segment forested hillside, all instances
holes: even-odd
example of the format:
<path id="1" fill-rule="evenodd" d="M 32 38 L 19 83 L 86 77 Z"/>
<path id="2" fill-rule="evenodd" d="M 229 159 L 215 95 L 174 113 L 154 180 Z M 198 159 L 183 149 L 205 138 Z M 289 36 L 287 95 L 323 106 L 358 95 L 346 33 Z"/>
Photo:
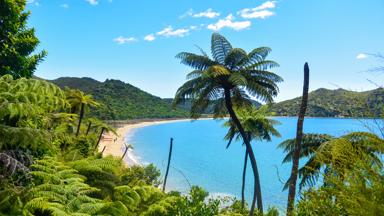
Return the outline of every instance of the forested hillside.
<path id="1" fill-rule="evenodd" d="M 330 89 L 321 88 L 309 93 L 308 108 L 306 115 L 314 117 L 369 117 L 381 115 L 383 111 L 382 108 L 384 104 L 384 88 L 379 88 L 374 90 L 362 92 L 349 91 L 344 89 L 328 90 Z M 281 116 L 296 116 L 298 112 L 301 100 L 301 96 L 293 99 L 277 103 L 272 105 L 272 111 Z"/>
<path id="2" fill-rule="evenodd" d="M 88 94 L 92 94 L 96 100 L 103 105 L 94 110 L 93 115 L 103 119 L 120 119 L 118 120 L 145 118 L 162 118 L 183 117 L 187 117 L 188 113 L 181 109 L 173 110 L 170 104 L 160 98 L 143 91 L 136 87 L 118 80 L 108 79 L 104 82 L 100 82 L 90 78 L 82 78 L 64 77 L 50 81 L 62 88 L 67 87 L 81 90 Z"/>

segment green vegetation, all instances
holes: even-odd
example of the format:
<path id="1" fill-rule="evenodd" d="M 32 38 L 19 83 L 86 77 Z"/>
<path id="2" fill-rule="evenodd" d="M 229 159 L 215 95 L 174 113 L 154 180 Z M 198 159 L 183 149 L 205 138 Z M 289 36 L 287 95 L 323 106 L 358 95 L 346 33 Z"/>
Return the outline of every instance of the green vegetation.
<path id="1" fill-rule="evenodd" d="M 266 117 L 268 116 L 272 116 L 273 113 L 268 112 L 269 109 L 268 106 L 263 106 L 258 109 L 255 107 L 239 109 L 236 112 L 248 138 L 250 142 L 254 140 L 260 141 L 264 140 L 267 141 L 271 141 L 272 136 L 280 137 L 280 133 L 273 127 L 280 122 Z M 241 135 L 239 131 L 233 121 L 234 120 L 229 119 L 224 125 L 229 128 L 227 133 L 225 139 L 229 141 L 227 147 L 229 147 L 233 139 L 241 140 Z M 249 154 L 247 150 L 245 152 L 243 172 L 242 178 L 241 203 L 243 210 L 245 206 L 245 187 L 246 173 Z"/>
<path id="2" fill-rule="evenodd" d="M 303 197 L 298 202 L 296 211 L 298 215 L 310 215 L 314 213 L 317 215 L 380 215 L 384 209 L 384 198 L 383 193 L 384 177 L 382 157 L 384 150 L 384 140 L 374 134 L 363 132 L 355 132 L 336 138 L 328 135 L 316 134 L 304 134 L 300 157 L 309 159 L 304 166 L 300 168 L 299 175 L 301 178 L 300 189 L 306 186 L 311 186 L 310 190 L 305 191 Z M 294 140 L 287 140 L 280 145 L 287 154 L 283 162 L 291 162 L 293 153 Z M 319 178 L 323 178 L 321 187 L 314 187 Z M 285 188 L 288 186 L 289 180 L 288 181 Z"/>
<path id="3" fill-rule="evenodd" d="M 25 6 L 25 0 L 0 0 L 0 76 L 7 74 L 11 74 L 14 78 L 25 77 L 31 77 L 38 64 L 46 55 L 45 51 L 35 54 L 33 54 L 36 48 L 39 44 L 39 40 L 35 36 L 35 32 L 33 28 L 27 28 L 27 21 L 29 14 L 28 12 L 24 12 Z"/>
<path id="4" fill-rule="evenodd" d="M 0 215 L 135 215 L 171 216 L 176 215 L 199 215 L 203 216 L 216 215 L 243 215 L 247 212 L 236 207 L 236 201 L 227 201 L 219 199 L 207 199 L 208 193 L 195 185 L 187 196 L 176 192 L 165 193 L 158 189 L 160 172 L 152 165 L 145 167 L 136 166 L 127 167 L 122 160 L 111 157 L 103 157 L 96 151 L 100 134 L 108 127 L 99 120 L 86 118 L 86 112 L 75 112 L 84 104 L 96 104 L 90 97 L 81 92 L 69 90 L 65 92 L 55 85 L 42 80 L 28 79 L 23 78 L 14 80 L 11 75 L 6 75 L 0 78 L 0 134 L 2 138 L 0 142 Z M 82 100 L 74 100 L 73 93 L 81 95 Z M 229 203 L 228 207 L 223 209 L 219 208 L 222 203 Z M 83 123 L 78 124 L 83 117 Z M 277 211 L 272 208 L 271 212 Z"/>
<path id="5" fill-rule="evenodd" d="M 199 118 L 206 111 L 209 106 L 212 106 L 214 111 L 214 118 L 222 118 L 228 113 L 230 117 L 240 134 L 246 147 L 250 160 L 254 176 L 254 192 L 249 215 L 253 216 L 256 202 L 259 211 L 263 214 L 263 207 L 260 182 L 256 161 L 249 139 L 235 111 L 237 109 L 251 107 L 252 103 L 249 97 L 252 96 L 267 102 L 272 102 L 273 98 L 278 92 L 278 87 L 276 83 L 281 82 L 282 78 L 267 70 L 279 66 L 276 62 L 265 59 L 272 50 L 267 47 L 261 47 L 254 49 L 249 53 L 239 48 L 233 48 L 227 39 L 219 34 L 213 33 L 211 41 L 212 60 L 202 49 L 200 55 L 185 52 L 179 53 L 176 57 L 180 59 L 181 63 L 195 69 L 187 75 L 187 81 L 177 90 L 174 101 L 174 106 L 184 103 L 187 100 L 191 100 L 192 104 L 190 113 L 192 118 Z"/>
<path id="6" fill-rule="evenodd" d="M 50 81 L 62 88 L 67 87 L 74 89 L 79 89 L 87 94 L 91 94 L 102 106 L 92 109 L 91 115 L 95 117 L 107 120 L 123 120 L 130 119 L 153 118 L 164 118 L 187 117 L 188 115 L 187 111 L 180 109 L 172 109 L 171 105 L 167 102 L 158 97 L 154 96 L 139 89 L 129 84 L 116 80 L 107 80 L 104 82 L 99 82 L 90 78 L 75 78 L 66 77 Z"/>
<path id="7" fill-rule="evenodd" d="M 187 75 L 188 81 L 177 91 L 173 106 L 187 102 L 185 109 L 190 109 L 191 117 L 196 118 L 211 111 L 216 119 L 229 114 L 227 140 L 241 139 L 246 147 L 244 166 L 250 158 L 254 176 L 254 196 L 249 210 L 245 202 L 230 198 L 209 198 L 209 194 L 198 186 L 192 186 L 186 195 L 173 191 L 166 193 L 158 188 L 161 183 L 159 170 L 153 165 L 128 167 L 121 159 L 103 155 L 97 151 L 100 139 L 105 132 L 114 132 L 113 128 L 99 119 L 153 118 L 158 117 L 187 117 L 187 111 L 180 109 L 172 110 L 168 101 L 155 97 L 121 81 L 109 80 L 102 83 L 88 78 L 62 78 L 49 82 L 39 79 L 30 79 L 39 61 L 45 56 L 45 52 L 31 55 L 38 43 L 33 30 L 26 27 L 28 13 L 24 12 L 26 2 L 22 0 L 0 0 L 0 188 L 0 215 L 21 215 L 52 216 L 63 215 L 86 216 L 91 215 L 134 216 L 278 216 L 278 211 L 273 207 L 264 214 L 255 156 L 252 149 L 251 140 L 269 140 L 280 133 L 273 128 L 278 122 L 266 117 L 271 114 L 267 107 L 255 108 L 249 95 L 268 103 L 279 93 L 277 83 L 283 80 L 279 76 L 266 70 L 279 65 L 266 59 L 271 50 L 266 47 L 257 48 L 247 54 L 243 49 L 235 48 L 220 34 L 212 34 L 212 59 L 206 54 L 181 53 L 177 56 L 181 62 L 195 69 Z M 384 211 L 384 171 L 383 167 L 384 139 L 376 134 L 364 132 L 353 132 L 336 138 L 326 134 L 303 134 L 301 148 L 297 151 L 295 139 L 286 140 L 279 145 L 287 155 L 282 161 L 289 164 L 294 160 L 295 150 L 305 163 L 298 171 L 302 195 L 293 208 L 292 215 L 381 215 Z M 321 89 L 309 94 L 309 114 L 319 116 L 350 116 L 381 115 L 383 107 L 382 88 L 371 91 L 359 93 L 339 89 L 334 91 Z M 278 115 L 297 115 L 298 99 L 272 105 Z M 284 189 L 292 182 L 289 178 Z M 384 129 L 377 123 L 380 133 Z M 258 210 L 254 210 L 256 201 Z"/>
<path id="8" fill-rule="evenodd" d="M 350 91 L 342 89 L 332 90 L 322 88 L 309 93 L 308 106 L 306 114 L 307 116 L 318 117 L 379 117 L 383 115 L 384 97 L 384 88 L 379 88 L 371 91 L 359 92 Z M 301 97 L 273 104 L 271 108 L 278 116 L 297 116 L 300 107 Z"/>

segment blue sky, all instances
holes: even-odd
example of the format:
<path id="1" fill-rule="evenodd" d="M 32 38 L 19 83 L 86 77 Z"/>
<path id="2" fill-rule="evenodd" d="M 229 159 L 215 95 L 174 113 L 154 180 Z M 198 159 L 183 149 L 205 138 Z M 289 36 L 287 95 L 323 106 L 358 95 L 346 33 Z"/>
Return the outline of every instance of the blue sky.
<path id="1" fill-rule="evenodd" d="M 40 64 L 35 74 L 44 78 L 52 79 L 64 76 L 89 77 L 102 81 L 109 78 L 122 80 L 160 97 L 173 97 L 176 90 L 185 80 L 185 75 L 190 69 L 180 64 L 175 55 L 182 51 L 198 52 L 195 44 L 210 52 L 210 35 L 214 32 L 222 33 L 236 47 L 240 47 L 248 51 L 260 46 L 268 46 L 272 48 L 270 59 L 277 61 L 281 66 L 274 71 L 284 78 L 284 82 L 280 84 L 280 93 L 276 101 L 293 98 L 301 94 L 302 89 L 303 63 L 309 61 L 311 72 L 310 91 L 322 87 L 335 89 L 340 87 L 360 91 L 375 88 L 368 80 L 381 84 L 384 75 L 365 72 L 370 68 L 383 64 L 366 54 L 384 52 L 384 0 L 279 0 L 275 1 L 245 0 L 166 0 L 133 1 L 129 0 L 29 0 L 27 8 L 32 12 L 28 24 L 36 28 L 36 33 L 41 41 L 40 49 L 45 49 L 49 52 L 46 60 Z"/>

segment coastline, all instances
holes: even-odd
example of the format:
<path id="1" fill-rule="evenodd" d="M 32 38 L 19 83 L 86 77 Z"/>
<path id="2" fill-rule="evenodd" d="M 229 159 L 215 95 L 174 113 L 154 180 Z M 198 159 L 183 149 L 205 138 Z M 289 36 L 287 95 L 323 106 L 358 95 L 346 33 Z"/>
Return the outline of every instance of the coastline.
<path id="1" fill-rule="evenodd" d="M 145 119 L 141 120 L 121 121 L 117 122 L 118 126 L 116 126 L 116 135 L 111 132 L 104 134 L 100 142 L 99 147 L 99 152 L 103 152 L 104 156 L 110 155 L 116 157 L 121 158 L 124 153 L 126 144 L 131 144 L 126 142 L 125 138 L 131 134 L 134 129 L 155 125 L 175 122 L 188 121 L 194 121 L 194 119 L 185 118 L 181 119 Z M 134 153 L 134 149 L 129 149 L 126 154 L 124 158 L 124 162 L 129 166 L 137 165 L 141 165 L 141 164 L 138 158 Z M 212 119 L 210 118 L 201 118 L 201 120 L 206 119 Z"/>

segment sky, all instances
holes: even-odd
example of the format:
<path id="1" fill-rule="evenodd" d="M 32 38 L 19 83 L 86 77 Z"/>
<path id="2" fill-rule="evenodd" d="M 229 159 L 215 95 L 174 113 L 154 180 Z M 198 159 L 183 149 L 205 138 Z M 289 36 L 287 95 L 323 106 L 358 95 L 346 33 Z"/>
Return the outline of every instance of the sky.
<path id="1" fill-rule="evenodd" d="M 198 46 L 210 54 L 210 37 L 213 32 L 217 32 L 225 36 L 233 46 L 243 48 L 248 52 L 257 47 L 267 46 L 273 49 L 268 58 L 279 63 L 281 67 L 272 70 L 283 78 L 285 82 L 279 83 L 280 93 L 274 100 L 281 101 L 301 95 L 303 78 L 303 64 L 308 61 L 310 68 L 310 91 L 321 87 L 330 89 L 343 88 L 350 90 L 361 91 L 373 89 L 384 80 L 384 75 L 367 71 L 372 68 L 384 64 L 369 54 L 384 53 L 384 0 L 278 0 L 274 1 L 254 0 L 145 0 L 138 1 L 126 0 L 28 0 L 27 10 L 31 11 L 29 26 L 34 27 L 41 43 L 38 49 L 48 50 L 48 56 L 37 68 L 35 75 L 48 79 L 53 79 L 64 76 L 79 77 L 91 77 L 100 81 L 107 79 L 120 79 L 154 95 L 162 97 L 173 97 L 178 87 L 186 81 L 185 75 L 192 69 L 180 64 L 174 55 L 184 51 L 199 53 Z"/>

